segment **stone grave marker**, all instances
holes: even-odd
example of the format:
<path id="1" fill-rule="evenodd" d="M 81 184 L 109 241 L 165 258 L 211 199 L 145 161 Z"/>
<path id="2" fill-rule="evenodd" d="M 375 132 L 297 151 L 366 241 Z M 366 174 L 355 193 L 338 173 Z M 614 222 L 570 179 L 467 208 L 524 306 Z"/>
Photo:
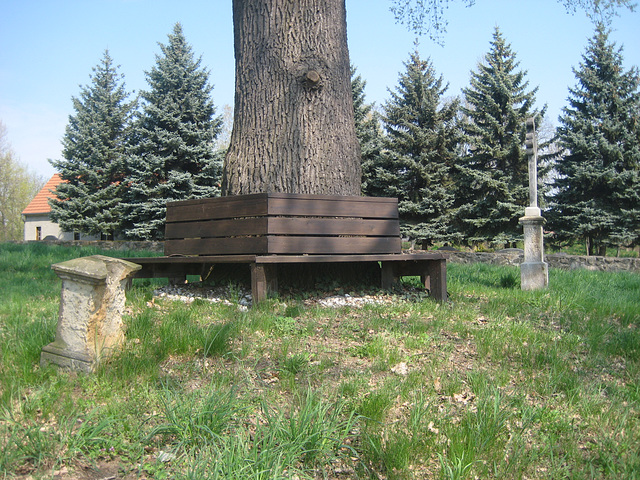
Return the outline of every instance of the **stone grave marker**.
<path id="1" fill-rule="evenodd" d="M 123 260 L 100 255 L 95 255 L 76 259 L 52 265 L 52 268 L 62 281 L 62 287 L 58 322 L 55 341 L 43 348 L 41 355 L 41 364 L 45 365 L 50 363 L 68 369 L 92 372 L 101 361 L 120 347 L 124 339 L 122 316 L 124 311 L 126 282 L 130 274 L 140 269 L 139 265 Z"/>

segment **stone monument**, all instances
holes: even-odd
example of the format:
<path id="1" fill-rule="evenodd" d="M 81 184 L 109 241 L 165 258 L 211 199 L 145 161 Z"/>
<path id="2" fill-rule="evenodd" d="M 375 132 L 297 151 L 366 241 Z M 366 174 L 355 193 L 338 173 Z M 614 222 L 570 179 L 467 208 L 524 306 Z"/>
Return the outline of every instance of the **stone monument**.
<path id="1" fill-rule="evenodd" d="M 544 262 L 543 229 L 544 219 L 538 206 L 537 195 L 537 143 L 534 119 L 529 117 L 526 121 L 526 150 L 528 157 L 529 181 L 529 194 L 530 206 L 525 208 L 525 216 L 518 219 L 524 230 L 524 260 L 521 266 L 521 290 L 533 290 L 548 287 L 548 265 Z"/>
<path id="2" fill-rule="evenodd" d="M 100 255 L 95 255 L 76 259 L 52 265 L 52 269 L 62 280 L 62 287 L 58 322 L 55 341 L 43 348 L 41 355 L 41 364 L 45 365 L 51 363 L 64 368 L 92 372 L 99 363 L 122 344 L 124 337 L 122 326 L 122 318 L 125 302 L 125 289 L 127 278 L 142 266 L 126 261 Z"/>

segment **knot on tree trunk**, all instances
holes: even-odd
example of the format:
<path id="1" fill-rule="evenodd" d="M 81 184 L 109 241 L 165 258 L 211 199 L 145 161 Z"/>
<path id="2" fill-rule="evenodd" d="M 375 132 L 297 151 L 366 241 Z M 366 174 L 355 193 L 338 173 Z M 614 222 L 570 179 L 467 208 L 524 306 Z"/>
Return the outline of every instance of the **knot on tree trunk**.
<path id="1" fill-rule="evenodd" d="M 312 90 L 316 90 L 322 87 L 322 80 L 320 75 L 317 71 L 312 69 L 306 72 L 303 79 L 303 83 L 306 88 Z"/>

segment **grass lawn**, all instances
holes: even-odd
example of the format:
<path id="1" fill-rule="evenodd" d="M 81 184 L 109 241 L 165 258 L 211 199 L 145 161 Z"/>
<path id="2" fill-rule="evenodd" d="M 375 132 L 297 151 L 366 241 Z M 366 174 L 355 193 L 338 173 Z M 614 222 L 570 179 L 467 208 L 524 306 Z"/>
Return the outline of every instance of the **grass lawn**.
<path id="1" fill-rule="evenodd" d="M 140 279 L 127 294 L 126 344 L 120 354 L 101 366 L 95 374 L 71 373 L 38 366 L 41 349 L 55 338 L 61 285 L 49 265 L 72 258 L 103 252 L 38 244 L 0 244 L 0 478 L 101 479 L 489 479 L 640 479 L 640 274 L 550 270 L 549 290 L 521 292 L 518 268 L 448 264 L 450 303 L 438 304 L 425 297 L 410 283 L 393 293 L 374 291 L 349 293 L 374 295 L 385 302 L 357 307 L 325 308 L 313 300 L 318 294 L 335 293 L 337 286 L 319 286 L 312 296 L 299 293 L 271 300 L 246 312 L 238 306 L 239 288 L 227 288 L 230 302 L 214 304 L 201 299 L 189 304 L 153 297 L 154 282 Z"/>

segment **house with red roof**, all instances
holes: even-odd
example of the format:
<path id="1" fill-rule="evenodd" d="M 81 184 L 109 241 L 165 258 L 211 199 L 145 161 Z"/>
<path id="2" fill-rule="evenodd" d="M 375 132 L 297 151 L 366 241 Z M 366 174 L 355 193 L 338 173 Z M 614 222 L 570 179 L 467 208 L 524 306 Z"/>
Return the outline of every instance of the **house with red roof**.
<path id="1" fill-rule="evenodd" d="M 59 174 L 54 174 L 51 178 L 22 212 L 22 217 L 24 221 L 24 241 L 55 240 L 94 240 L 97 238 L 84 235 L 80 238 L 80 234 L 71 232 L 63 232 L 57 223 L 54 223 L 50 218 L 51 208 L 47 200 L 54 197 L 54 192 L 57 186 L 64 181 Z"/>

